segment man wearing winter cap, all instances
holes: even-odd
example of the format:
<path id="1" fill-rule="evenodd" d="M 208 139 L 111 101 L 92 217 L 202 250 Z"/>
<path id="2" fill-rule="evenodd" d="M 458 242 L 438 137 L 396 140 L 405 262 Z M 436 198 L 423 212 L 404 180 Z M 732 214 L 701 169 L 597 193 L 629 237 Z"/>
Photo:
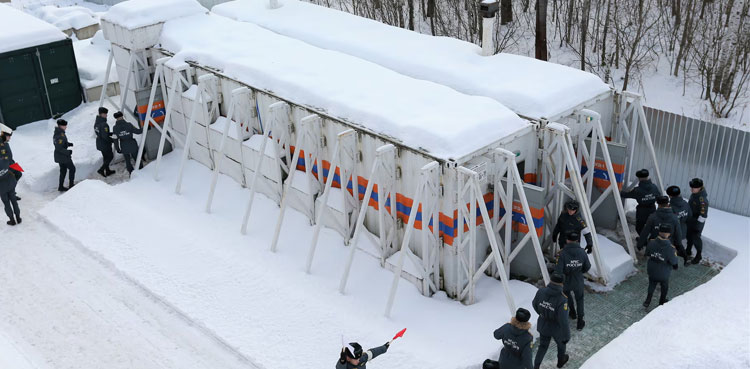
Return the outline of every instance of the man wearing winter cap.
<path id="1" fill-rule="evenodd" d="M 20 213 L 20 209 L 17 202 L 17 197 L 15 191 L 17 181 L 10 168 L 10 166 L 14 163 L 10 149 L 7 142 L 12 134 L 12 130 L 6 126 L 0 124 L 0 199 L 4 206 L 4 210 L 9 219 L 6 224 L 13 226 L 21 222 Z"/>
<path id="2" fill-rule="evenodd" d="M 681 190 L 679 186 L 674 185 L 667 187 L 666 192 L 670 199 L 670 207 L 677 217 L 680 224 L 681 239 L 678 241 L 682 246 L 687 236 L 687 220 L 693 215 L 689 205 L 681 195 Z M 687 254 L 686 259 L 687 261 Z"/>
<path id="3" fill-rule="evenodd" d="M 657 186 L 653 184 L 649 178 L 649 173 L 647 169 L 642 169 L 636 172 L 636 176 L 639 181 L 637 187 L 628 191 L 624 190 L 620 192 L 622 198 L 631 198 L 636 200 L 638 204 L 636 208 L 636 230 L 639 235 L 641 233 L 646 223 L 648 218 L 655 210 L 655 205 L 656 197 L 660 195 L 660 192 Z"/>
<path id="4" fill-rule="evenodd" d="M 365 352 L 363 352 L 361 345 L 356 342 L 352 342 L 347 344 L 344 343 L 340 355 L 340 357 L 336 364 L 336 369 L 366 369 L 366 364 L 368 363 L 378 356 L 386 352 L 389 349 L 390 341 L 381 346 L 369 349 Z"/>
<path id="5" fill-rule="evenodd" d="M 666 196 L 657 196 L 658 209 L 649 217 L 645 226 L 640 235 L 638 246 L 639 251 L 646 246 L 648 241 L 657 237 L 659 233 L 659 226 L 662 224 L 669 224 L 672 230 L 670 240 L 680 256 L 685 257 L 685 263 L 687 263 L 687 259 L 685 255 L 685 251 L 681 244 L 682 233 L 679 220 L 670 207 L 670 199 Z"/>
<path id="6" fill-rule="evenodd" d="M 73 187 L 74 183 L 76 168 L 72 160 L 72 150 L 68 149 L 74 145 L 69 142 L 65 133 L 68 123 L 63 119 L 59 119 L 53 135 L 54 153 L 54 161 L 59 164 L 60 170 L 58 191 L 62 192 L 66 191 L 71 187 Z M 68 175 L 68 188 L 64 187 L 64 181 L 67 173 Z"/>
<path id="7" fill-rule="evenodd" d="M 702 240 L 701 236 L 708 214 L 709 203 L 707 199 L 707 194 L 704 185 L 703 180 L 699 178 L 694 178 L 689 183 L 692 193 L 688 202 L 691 209 L 691 216 L 687 221 L 687 247 L 686 254 L 689 258 L 694 244 L 697 252 L 692 261 L 693 264 L 699 264 L 702 258 Z"/>
<path id="8" fill-rule="evenodd" d="M 13 157 L 13 154 L 9 142 L 11 139 L 13 132 L 11 128 L 1 123 L 0 124 L 0 144 L 4 145 L 4 149 L 1 149 L 6 151 L 6 153 L 2 155 L 7 157 L 11 166 L 16 163 Z M 15 178 L 17 182 L 19 181 L 22 176 L 22 172 L 13 168 L 14 167 L 9 167 L 9 171 Z M 16 194 L 15 197 L 18 202 L 22 199 Z"/>
<path id="9" fill-rule="evenodd" d="M 558 242 L 561 249 L 564 247 L 567 242 L 567 235 L 574 232 L 584 236 L 586 241 L 586 253 L 592 253 L 593 241 L 591 235 L 591 233 L 579 211 L 579 203 L 574 200 L 570 200 L 565 204 L 565 208 L 558 218 L 552 234 L 552 238 L 553 242 Z"/>
<path id="10" fill-rule="evenodd" d="M 487 360 L 483 366 L 483 369 L 532 369 L 532 357 L 533 337 L 529 331 L 531 325 L 529 322 L 531 315 L 529 311 L 523 308 L 519 308 L 509 322 L 494 331 L 494 335 L 495 339 L 500 340 L 503 345 L 498 362 Z M 499 364 L 499 366 L 494 365 Z"/>
<path id="11" fill-rule="evenodd" d="M 678 268 L 678 260 L 675 250 L 670 243 L 670 235 L 673 227 L 669 224 L 661 224 L 658 228 L 659 233 L 657 238 L 650 241 L 647 248 L 646 254 L 649 258 L 647 268 L 649 279 L 648 291 L 646 299 L 643 305 L 646 309 L 649 306 L 654 292 L 657 285 L 660 285 L 660 295 L 659 306 L 668 302 L 667 295 L 671 270 Z"/>
<path id="12" fill-rule="evenodd" d="M 115 173 L 109 166 L 114 157 L 114 154 L 112 148 L 113 140 L 109 125 L 107 121 L 108 108 L 100 107 L 98 111 L 98 114 L 95 119 L 94 129 L 96 137 L 96 149 L 101 152 L 103 160 L 102 166 L 97 171 L 101 176 L 106 177 Z"/>
<path id="13" fill-rule="evenodd" d="M 555 272 L 551 277 L 551 282 L 545 287 L 540 289 L 536 294 L 531 305 L 539 315 L 537 323 L 537 329 L 540 334 L 540 341 L 539 346 L 534 363 L 534 368 L 539 368 L 546 354 L 551 340 L 554 339 L 557 346 L 557 368 L 562 368 L 569 359 L 569 355 L 566 354 L 566 345 L 570 338 L 570 330 L 568 320 L 568 298 L 563 292 L 563 288 L 564 276 Z"/>
<path id="14" fill-rule="evenodd" d="M 565 247 L 562 249 L 555 268 L 555 272 L 564 275 L 563 293 L 569 298 L 569 317 L 572 319 L 577 319 L 577 330 L 581 330 L 585 327 L 584 314 L 584 278 L 583 274 L 589 271 L 591 266 L 587 253 L 581 248 L 579 242 L 580 236 L 577 232 L 568 233 Z M 574 299 L 570 300 L 571 294 L 574 294 Z"/>

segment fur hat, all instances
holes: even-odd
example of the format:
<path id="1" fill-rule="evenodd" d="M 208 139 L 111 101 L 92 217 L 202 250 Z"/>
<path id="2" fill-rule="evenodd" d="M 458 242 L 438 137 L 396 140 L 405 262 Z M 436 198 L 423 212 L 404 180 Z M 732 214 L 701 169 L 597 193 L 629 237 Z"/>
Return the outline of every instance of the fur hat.
<path id="1" fill-rule="evenodd" d="M 571 241 L 576 242 L 580 240 L 580 234 L 577 232 L 571 232 L 567 234 L 566 239 L 567 241 Z"/>
<path id="2" fill-rule="evenodd" d="M 58 119 L 57 121 L 57 125 L 60 126 L 67 126 L 68 122 L 66 120 L 62 119 Z"/>
<path id="3" fill-rule="evenodd" d="M 638 170 L 635 174 L 637 178 L 648 178 L 649 176 L 649 171 L 646 169 L 640 169 L 642 170 Z"/>
<path id="4" fill-rule="evenodd" d="M 523 308 L 518 308 L 515 317 L 516 320 L 520 322 L 524 323 L 529 321 L 531 316 L 529 311 Z"/>
<path id="5" fill-rule="evenodd" d="M 689 182 L 689 186 L 692 188 L 702 188 L 704 185 L 703 180 L 699 178 L 694 178 Z"/>
<path id="6" fill-rule="evenodd" d="M 666 223 L 661 223 L 658 228 L 659 233 L 672 233 L 672 227 L 670 224 Z"/>
<path id="7" fill-rule="evenodd" d="M 668 205 L 669 203 L 670 202 L 668 197 L 666 196 L 657 196 L 656 201 L 657 204 L 660 205 Z"/>
<path id="8" fill-rule="evenodd" d="M 113 117 L 116 119 L 120 119 L 119 118 L 123 117 L 123 113 L 120 111 L 113 113 Z"/>
<path id="9" fill-rule="evenodd" d="M 670 186 L 666 189 L 666 193 L 670 196 L 675 197 L 680 195 L 681 194 L 681 190 L 679 186 L 673 185 L 674 186 Z"/>
<path id="10" fill-rule="evenodd" d="M 564 283 L 564 276 L 561 274 L 557 273 L 553 273 L 550 277 L 550 281 L 553 283 L 561 284 Z"/>
<path id="11" fill-rule="evenodd" d="M 579 205 L 578 201 L 574 200 L 570 200 L 565 204 L 565 208 L 568 210 L 578 210 L 579 206 Z"/>
<path id="12" fill-rule="evenodd" d="M 98 109 L 98 113 L 101 114 L 106 114 L 108 113 L 108 109 L 104 107 L 99 107 Z"/>

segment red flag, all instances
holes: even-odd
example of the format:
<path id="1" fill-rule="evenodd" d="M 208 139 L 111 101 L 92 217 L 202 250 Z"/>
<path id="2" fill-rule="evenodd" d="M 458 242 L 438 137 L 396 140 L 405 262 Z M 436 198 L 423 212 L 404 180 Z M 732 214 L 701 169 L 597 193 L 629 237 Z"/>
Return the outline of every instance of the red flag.
<path id="1" fill-rule="evenodd" d="M 406 331 L 406 328 L 404 328 L 404 329 L 400 331 L 393 337 L 392 341 L 398 338 L 403 337 Z"/>
<path id="2" fill-rule="evenodd" d="M 24 172 L 20 165 L 17 163 L 15 163 L 11 165 L 10 164 L 9 168 L 15 170 L 19 172 Z"/>

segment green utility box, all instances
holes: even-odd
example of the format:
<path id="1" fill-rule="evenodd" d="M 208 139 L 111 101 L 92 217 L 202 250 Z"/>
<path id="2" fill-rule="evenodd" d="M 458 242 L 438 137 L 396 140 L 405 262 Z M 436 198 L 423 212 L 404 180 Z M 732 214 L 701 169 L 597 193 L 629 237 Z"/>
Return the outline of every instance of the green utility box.
<path id="1" fill-rule="evenodd" d="M 71 39 L 64 39 L 41 45 L 0 53 L 0 122 L 14 129 L 27 123 L 59 116 L 80 105 L 83 100 L 83 90 L 81 86 Z"/>

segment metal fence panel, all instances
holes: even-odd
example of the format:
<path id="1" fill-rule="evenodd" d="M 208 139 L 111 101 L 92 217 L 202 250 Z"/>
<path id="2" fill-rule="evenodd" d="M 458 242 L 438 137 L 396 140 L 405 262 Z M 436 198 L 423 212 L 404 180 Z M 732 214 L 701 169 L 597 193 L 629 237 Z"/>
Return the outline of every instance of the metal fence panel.
<path id="1" fill-rule="evenodd" d="M 694 177 L 703 178 L 711 207 L 750 217 L 750 132 L 735 129 L 647 107 L 644 108 L 661 172 L 665 185 L 679 185 L 684 196 L 688 197 L 690 193 L 688 183 Z M 652 167 L 642 135 L 639 134 L 636 144 L 635 157 L 633 163 L 635 169 Z"/>

